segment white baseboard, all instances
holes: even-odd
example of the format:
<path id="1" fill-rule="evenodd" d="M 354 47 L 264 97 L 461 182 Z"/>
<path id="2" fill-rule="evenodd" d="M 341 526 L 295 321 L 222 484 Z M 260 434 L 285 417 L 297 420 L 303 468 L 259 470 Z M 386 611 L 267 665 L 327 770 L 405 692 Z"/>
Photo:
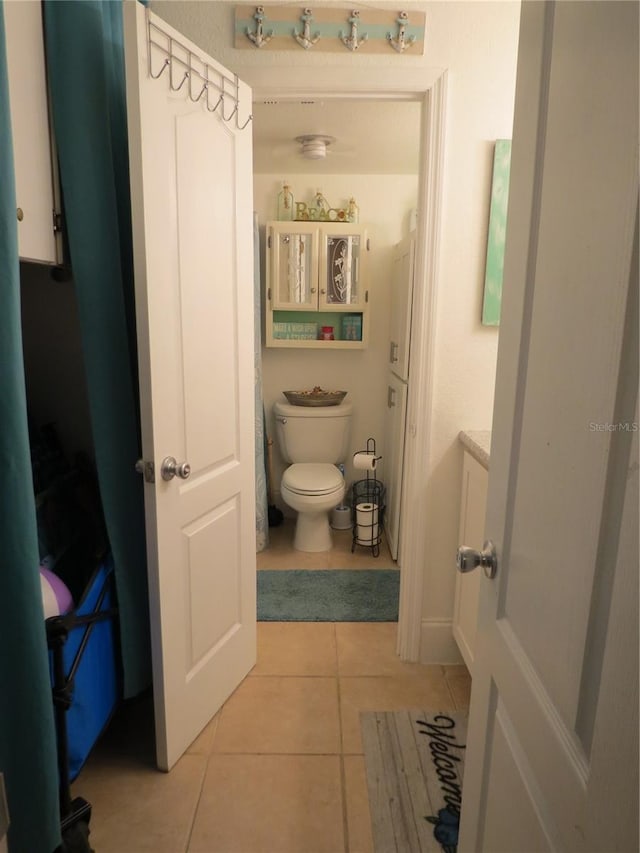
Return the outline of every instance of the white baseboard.
<path id="1" fill-rule="evenodd" d="M 424 664 L 459 664 L 464 662 L 453 635 L 453 624 L 451 619 L 423 619 L 421 625 L 420 650 L 420 662 Z"/>

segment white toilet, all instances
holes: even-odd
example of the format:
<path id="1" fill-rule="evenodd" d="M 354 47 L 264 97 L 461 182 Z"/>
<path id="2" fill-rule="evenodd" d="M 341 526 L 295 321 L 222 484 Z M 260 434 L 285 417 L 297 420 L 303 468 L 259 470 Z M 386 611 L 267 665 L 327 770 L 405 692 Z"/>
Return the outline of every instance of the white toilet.
<path id="1" fill-rule="evenodd" d="M 330 551 L 332 542 L 329 520 L 329 512 L 343 500 L 345 489 L 344 478 L 336 465 L 347 457 L 352 410 L 352 403 L 343 401 L 340 405 L 327 407 L 305 407 L 276 402 L 274 408 L 277 441 L 284 460 L 290 464 L 283 474 L 281 485 L 281 495 L 284 502 L 298 513 L 294 541 L 295 549 L 308 552 Z"/>

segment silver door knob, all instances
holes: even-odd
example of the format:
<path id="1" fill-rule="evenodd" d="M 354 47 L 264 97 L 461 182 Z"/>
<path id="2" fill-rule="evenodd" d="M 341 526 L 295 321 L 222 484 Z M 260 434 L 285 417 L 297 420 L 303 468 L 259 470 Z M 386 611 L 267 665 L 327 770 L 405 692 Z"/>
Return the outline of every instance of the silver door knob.
<path id="1" fill-rule="evenodd" d="M 462 546 L 458 548 L 456 562 L 457 568 L 460 572 L 465 573 L 469 572 L 480 566 L 483 568 L 485 574 L 489 579 L 493 579 L 497 572 L 497 555 L 494 543 L 490 539 L 484 543 L 482 552 L 467 546 Z"/>
<path id="2" fill-rule="evenodd" d="M 186 479 L 190 476 L 191 470 L 191 466 L 186 462 L 178 463 L 175 458 L 169 456 L 162 461 L 161 468 L 162 479 L 168 481 L 177 476 L 182 479 Z"/>
<path id="3" fill-rule="evenodd" d="M 143 459 L 138 459 L 135 464 L 135 468 L 136 472 L 142 474 L 144 477 L 145 482 L 151 483 L 155 482 L 154 462 L 150 461 L 146 461 Z"/>

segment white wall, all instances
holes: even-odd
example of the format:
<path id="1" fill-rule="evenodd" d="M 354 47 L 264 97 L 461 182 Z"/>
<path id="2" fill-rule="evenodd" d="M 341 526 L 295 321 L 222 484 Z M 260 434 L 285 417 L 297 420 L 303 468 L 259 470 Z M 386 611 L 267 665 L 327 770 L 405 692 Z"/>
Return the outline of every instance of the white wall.
<path id="1" fill-rule="evenodd" d="M 448 645 L 430 640 L 431 631 L 441 639 L 449 630 L 453 607 L 462 453 L 456 437 L 460 429 L 486 429 L 491 427 L 498 331 L 480 325 L 493 147 L 494 139 L 511 137 L 520 6 L 519 2 L 453 2 L 404 3 L 403 8 L 425 10 L 427 27 L 425 55 L 375 55 L 340 53 L 241 51 L 232 48 L 234 4 L 223 2 L 211 3 L 186 0 L 154 0 L 152 8 L 236 73 L 255 79 L 260 69 L 279 65 L 292 69 L 292 85 L 297 67 L 317 67 L 320 76 L 325 68 L 348 77 L 350 68 L 366 68 L 373 90 L 384 83 L 387 68 L 424 69 L 425 82 L 434 80 L 445 68 L 448 72 L 446 151 L 439 272 L 434 422 L 430 471 L 424 471 L 429 506 L 427 518 L 414 520 L 427 528 L 429 541 L 425 566 L 422 660 L 447 660 L 456 657 L 452 639 Z"/>
<path id="2" fill-rule="evenodd" d="M 386 408 L 391 256 L 393 247 L 408 231 L 409 210 L 417 205 L 417 177 L 408 175 L 324 175 L 320 178 L 308 175 L 287 174 L 295 199 L 309 202 L 319 187 L 332 206 L 343 206 L 353 194 L 360 208 L 360 223 L 366 227 L 372 246 L 367 259 L 368 273 L 366 284 L 370 295 L 370 322 L 369 347 L 364 350 L 319 350 L 263 348 L 263 385 L 268 434 L 275 437 L 271 412 L 275 400 L 283 400 L 282 391 L 313 388 L 316 384 L 328 390 L 346 390 L 354 408 L 349 459 L 355 451 L 364 447 L 369 436 L 375 437 L 378 451 L 384 456 L 384 420 Z M 254 175 L 254 207 L 258 213 L 261 230 L 261 242 L 264 247 L 264 222 L 275 218 L 276 198 L 282 183 L 282 175 Z M 283 465 L 278 449 L 274 444 L 274 488 L 278 489 Z M 349 483 L 355 478 L 348 463 L 346 478 Z M 384 480 L 383 466 L 379 477 Z"/>

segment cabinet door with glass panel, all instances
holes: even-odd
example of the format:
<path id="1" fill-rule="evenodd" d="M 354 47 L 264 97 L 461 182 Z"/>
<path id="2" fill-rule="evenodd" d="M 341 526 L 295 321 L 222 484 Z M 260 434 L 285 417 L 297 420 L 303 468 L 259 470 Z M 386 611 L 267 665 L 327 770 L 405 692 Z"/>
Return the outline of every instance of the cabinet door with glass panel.
<path id="1" fill-rule="evenodd" d="M 365 229 L 356 225 L 334 224 L 322 224 L 319 229 L 320 246 L 319 251 L 319 311 L 353 311 L 362 309 L 368 296 L 365 286 L 364 270 L 366 257 L 366 234 Z"/>
<path id="2" fill-rule="evenodd" d="M 318 303 L 318 229 L 304 222 L 278 222 L 268 224 L 268 243 L 271 259 L 270 296 L 274 309 L 292 311 L 307 311 L 317 309 Z"/>

